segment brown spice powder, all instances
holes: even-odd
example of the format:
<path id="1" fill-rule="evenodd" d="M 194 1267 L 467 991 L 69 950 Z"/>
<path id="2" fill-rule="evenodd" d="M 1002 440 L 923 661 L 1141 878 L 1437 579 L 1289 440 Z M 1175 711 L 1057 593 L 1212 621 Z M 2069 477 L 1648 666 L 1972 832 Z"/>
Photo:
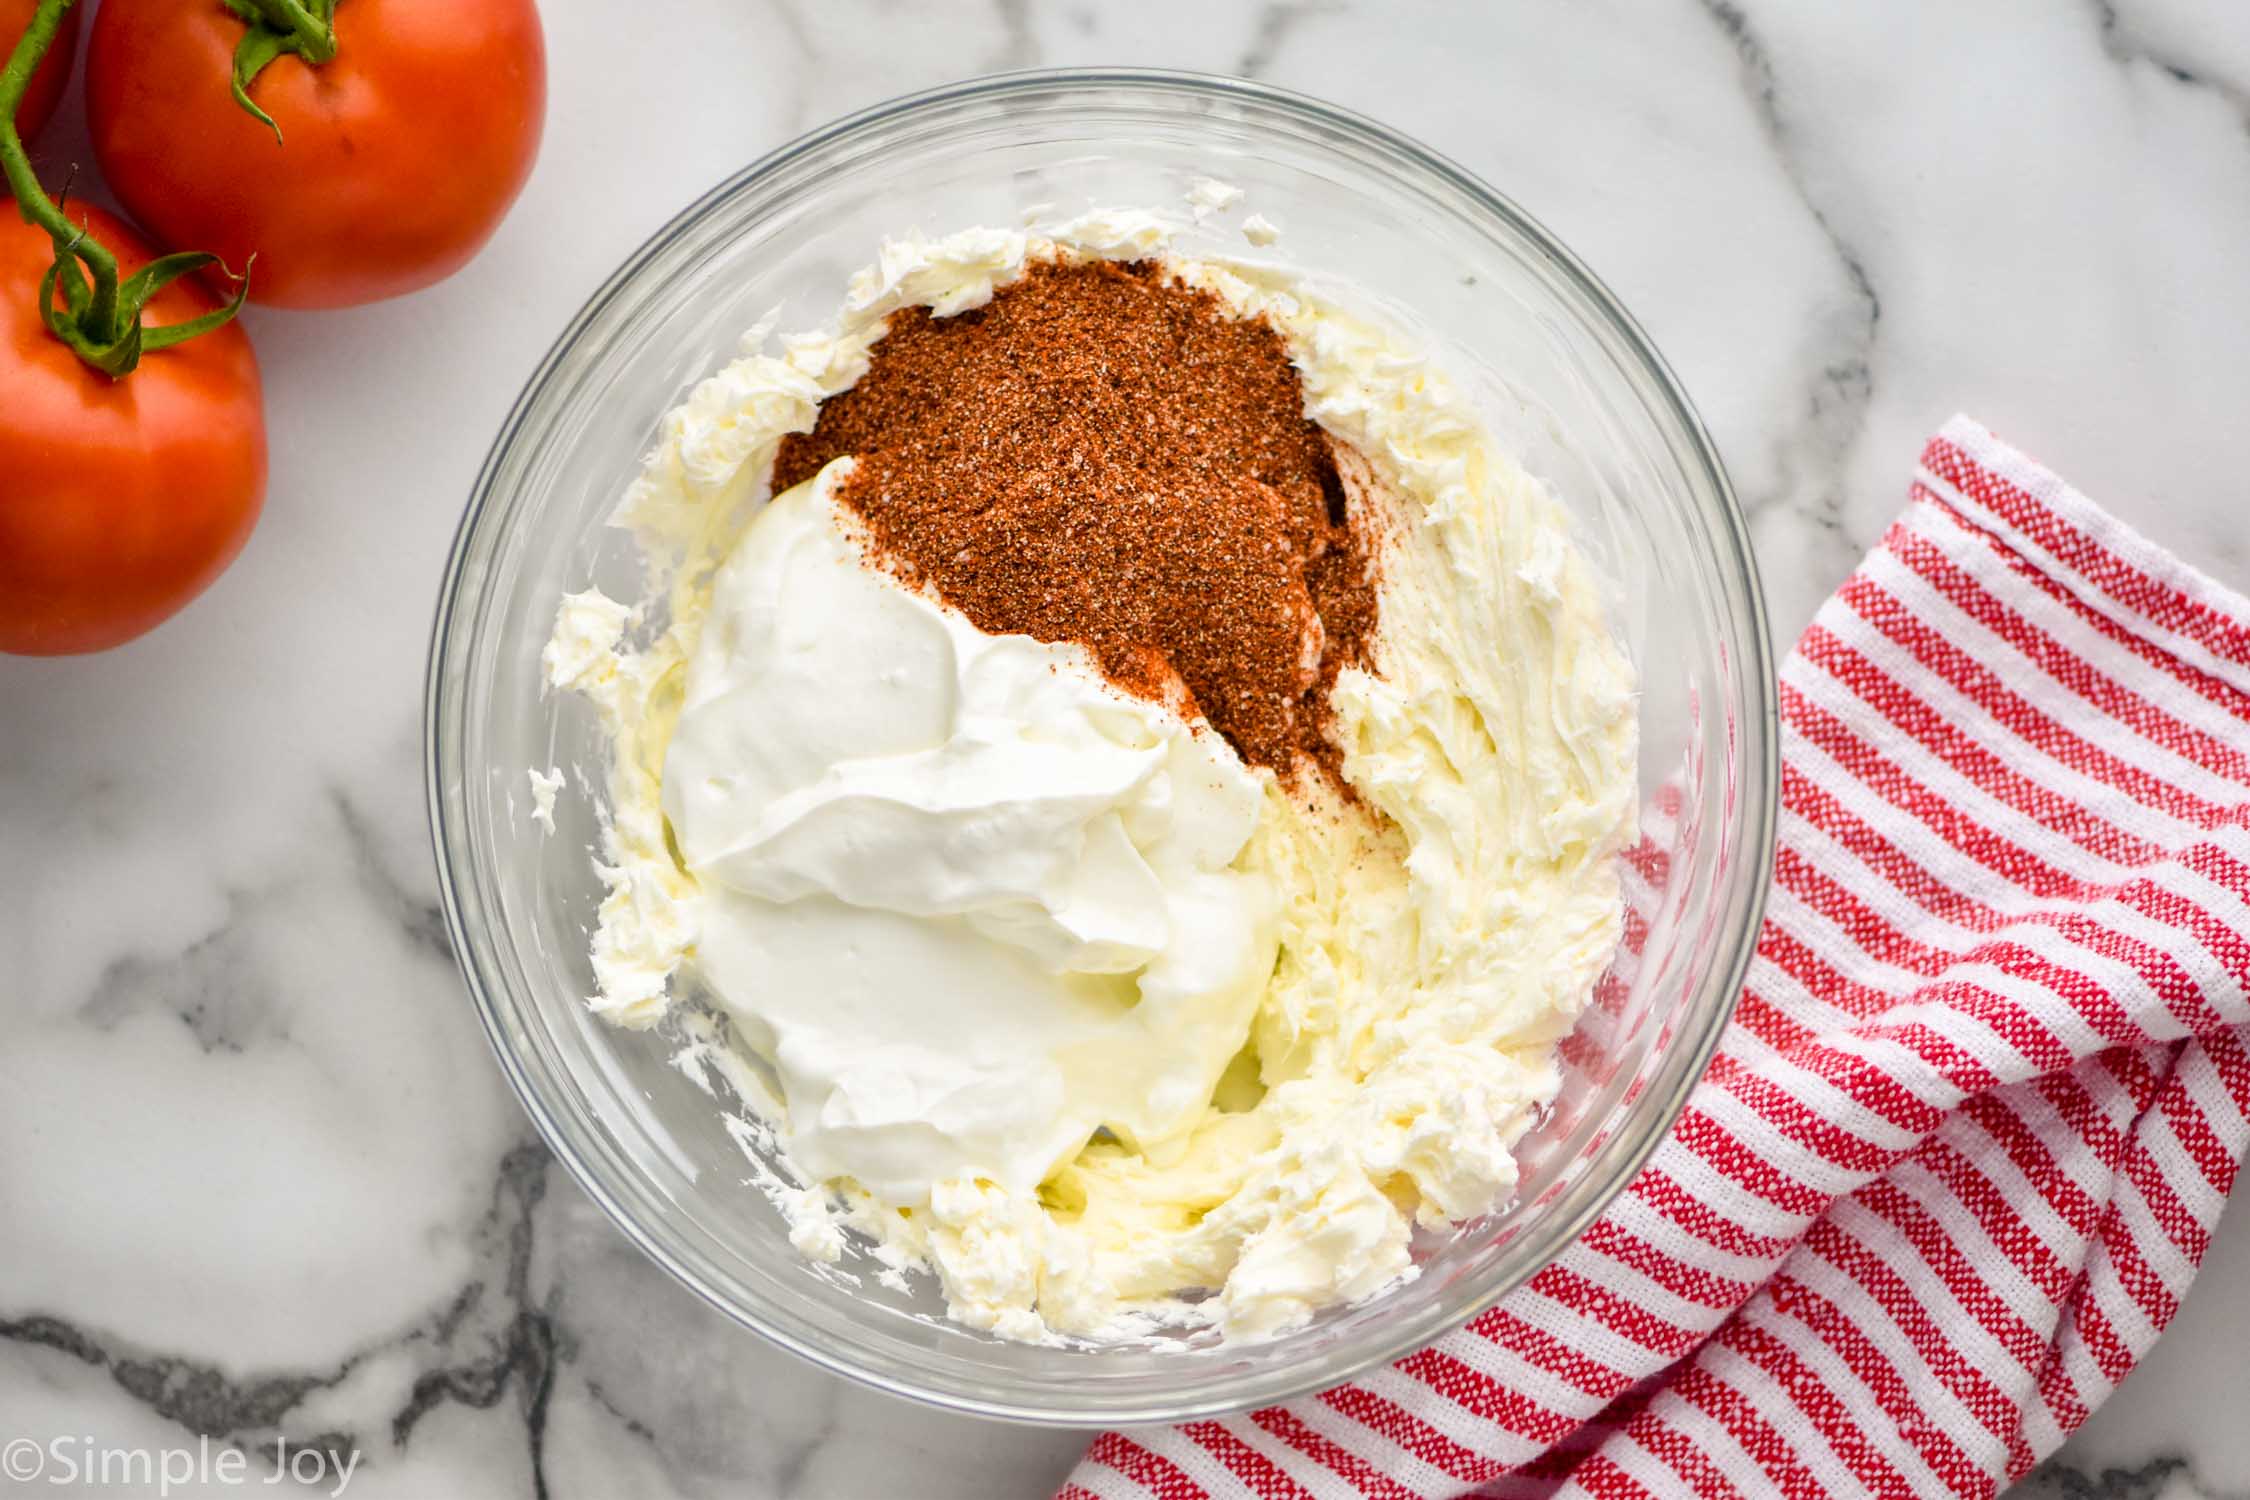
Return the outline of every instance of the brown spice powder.
<path id="1" fill-rule="evenodd" d="M 784 441 L 772 475 L 777 493 L 848 453 L 859 461 L 838 494 L 865 521 L 881 559 L 911 584 L 930 588 L 984 631 L 1087 644 L 1121 688 L 1159 700 L 1186 695 L 1247 761 L 1292 777 L 1308 761 L 1338 780 L 1339 750 L 1329 736 L 1329 691 L 1343 665 L 1364 662 L 1377 611 L 1365 529 L 1354 524 L 1326 435 L 1305 417 L 1301 386 L 1281 338 L 1267 323 L 1236 318 L 1214 295 L 1174 283 L 1154 262 L 1037 265 L 981 308 L 939 320 L 920 307 L 892 314 L 863 379 L 823 405 L 814 431 Z"/>

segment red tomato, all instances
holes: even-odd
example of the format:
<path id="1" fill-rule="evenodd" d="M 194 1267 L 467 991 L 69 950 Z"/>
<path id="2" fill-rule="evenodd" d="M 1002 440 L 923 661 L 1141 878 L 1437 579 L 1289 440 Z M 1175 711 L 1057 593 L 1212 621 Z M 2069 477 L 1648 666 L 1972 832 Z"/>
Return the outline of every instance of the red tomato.
<path id="1" fill-rule="evenodd" d="M 51 48 L 33 74 L 17 109 L 16 122 L 19 137 L 27 141 L 37 134 L 53 112 L 67 84 L 75 56 L 79 23 L 79 9 L 66 13 Z M 37 0 L 0 0 L 0 61 L 23 34 L 37 6 Z M 0 201 L 0 212 L 9 211 L 6 203 Z"/>
<path id="2" fill-rule="evenodd" d="M 488 240 L 525 182 L 536 154 L 546 108 L 543 36 L 533 0 L 339 0 L 334 17 L 336 56 L 317 67 L 285 54 L 261 71 L 248 93 L 279 124 L 283 141 L 234 103 L 229 90 L 231 58 L 245 25 L 214 0 L 103 0 L 93 22 L 86 93 L 93 141 L 104 175 L 128 211 L 163 243 L 215 252 L 237 273 L 255 251 L 251 300 L 286 307 L 337 307 L 392 297 L 431 284 L 458 269 Z"/>
<path id="3" fill-rule="evenodd" d="M 0 574 L 0 652 L 46 655 L 102 650 L 144 633 L 180 609 L 218 575 L 240 550 L 260 510 L 266 475 L 266 444 L 259 371 L 247 335 L 234 323 L 144 357 L 121 381 L 91 368 L 47 330 L 38 313 L 37 287 L 53 256 L 48 234 L 8 213 L 0 227 Z M 74 205 L 69 212 L 116 254 L 126 276 L 156 253 L 120 219 L 100 209 Z M 149 326 L 187 321 L 220 306 L 208 287 L 191 275 L 162 290 L 146 306 Z"/>

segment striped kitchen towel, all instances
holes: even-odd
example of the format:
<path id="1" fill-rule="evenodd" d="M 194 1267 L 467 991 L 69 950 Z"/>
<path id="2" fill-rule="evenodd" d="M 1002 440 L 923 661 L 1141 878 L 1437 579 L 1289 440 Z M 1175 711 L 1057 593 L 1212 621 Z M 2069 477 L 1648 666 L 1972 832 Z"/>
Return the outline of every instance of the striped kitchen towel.
<path id="1" fill-rule="evenodd" d="M 1063 1491 L 1071 1499 L 1509 1494 L 1989 1496 L 2049 1454 L 2114 1389 L 2171 1319 L 2209 1242 L 2250 1134 L 2250 605 L 2159 549 L 1976 424 L 1957 417 L 1927 448 L 1905 513 L 1804 634 L 1781 673 L 1782 815 L 1769 912 L 1733 1025 L 1677 1128 L 1592 1231 L 1515 1293 L 1439 1344 L 1351 1386 L 1239 1418 L 1102 1436 Z"/>

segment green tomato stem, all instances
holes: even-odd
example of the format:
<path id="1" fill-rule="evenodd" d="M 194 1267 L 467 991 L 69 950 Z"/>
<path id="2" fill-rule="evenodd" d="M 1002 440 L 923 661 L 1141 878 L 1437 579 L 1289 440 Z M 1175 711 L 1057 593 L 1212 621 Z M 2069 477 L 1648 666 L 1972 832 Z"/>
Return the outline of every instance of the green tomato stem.
<path id="1" fill-rule="evenodd" d="M 0 72 L 0 167 L 4 167 L 8 187 L 25 221 L 47 230 L 59 245 L 70 240 L 93 277 L 97 296 L 106 288 L 109 299 L 114 302 L 118 266 L 109 251 L 68 221 L 59 205 L 42 189 L 16 128 L 16 113 L 31 79 L 54 41 L 63 18 L 77 0 L 40 0 L 30 22 Z"/>
<path id="2" fill-rule="evenodd" d="M 86 223 L 72 224 L 62 204 L 49 197 L 39 182 L 15 124 L 17 110 L 31 78 L 55 40 L 63 17 L 77 0 L 39 0 L 31 20 L 0 70 L 0 168 L 24 221 L 47 232 L 54 246 L 54 262 L 43 276 L 37 292 L 42 320 L 53 334 L 90 365 L 117 379 L 131 371 L 145 350 L 167 347 L 223 324 L 239 310 L 247 291 L 247 279 L 238 278 L 237 294 L 225 308 L 176 325 L 145 329 L 141 314 L 149 298 L 171 282 L 217 261 L 212 255 L 196 252 L 164 256 L 121 284 L 116 256 L 94 236 Z"/>
<path id="3" fill-rule="evenodd" d="M 278 145 L 283 137 L 278 123 L 249 96 L 250 86 L 263 70 L 282 54 L 294 54 L 313 67 L 333 60 L 337 50 L 332 19 L 335 0 L 219 0 L 228 11 L 245 23 L 245 33 L 232 59 L 231 92 L 238 106 L 272 131 Z"/>

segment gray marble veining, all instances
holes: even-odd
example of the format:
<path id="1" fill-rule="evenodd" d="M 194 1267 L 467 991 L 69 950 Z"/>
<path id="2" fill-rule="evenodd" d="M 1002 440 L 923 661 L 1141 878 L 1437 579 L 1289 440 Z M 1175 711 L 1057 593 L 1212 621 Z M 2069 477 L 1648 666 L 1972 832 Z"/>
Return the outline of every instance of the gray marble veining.
<path id="1" fill-rule="evenodd" d="M 75 662 L 0 661 L 0 950 L 8 953 L 0 1108 L 0 1436 L 78 1434 L 110 1446 L 180 1446 L 204 1434 L 254 1453 L 361 1453 L 355 1496 L 1037 1496 L 1065 1472 L 1078 1439 L 944 1418 L 842 1385 L 737 1332 L 646 1263 L 552 1164 L 499 1080 L 452 972 L 423 831 L 417 746 L 421 663 L 439 566 L 471 476 L 519 383 L 579 301 L 643 236 L 711 182 L 806 127 L 892 94 L 995 68 L 1109 61 L 1243 73 L 1330 97 L 1421 136 L 1513 195 L 1570 241 L 1640 315 L 1706 413 L 1751 515 L 1779 636 L 1789 638 L 1888 520 L 1924 435 L 1962 408 L 2054 464 L 2134 524 L 2240 586 L 2250 582 L 2250 422 L 2250 10 L 2185 0 L 1797 5 L 1768 0 L 1450 5 L 1361 1 L 882 5 L 874 0 L 548 0 L 553 111 L 540 170 L 490 252 L 444 287 L 397 305 L 324 316 L 252 314 L 276 437 L 269 510 L 241 563 L 187 616 L 131 649 Z M 2213 1500 L 2250 1495 L 2250 1229 L 2228 1226 L 2174 1329 L 2114 1400 L 2020 1492 L 2043 1500 Z M 49 143 L 61 160 L 86 153 L 69 117 Z"/>

